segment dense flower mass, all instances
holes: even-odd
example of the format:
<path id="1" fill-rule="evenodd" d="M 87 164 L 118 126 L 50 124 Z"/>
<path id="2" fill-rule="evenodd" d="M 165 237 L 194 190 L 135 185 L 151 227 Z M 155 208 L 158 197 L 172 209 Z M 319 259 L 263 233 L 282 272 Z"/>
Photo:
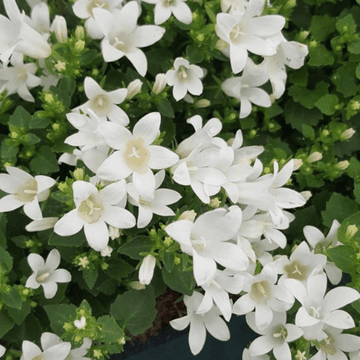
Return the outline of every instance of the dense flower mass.
<path id="1" fill-rule="evenodd" d="M 232 317 L 244 315 L 247 324 L 258 336 L 242 353 L 243 360 L 359 360 L 360 240 L 358 133 L 358 118 L 360 109 L 359 66 L 359 6 L 350 0 L 340 2 L 247 0 L 72 0 L 3 0 L 5 12 L 0 19 L 0 358 L 27 360 L 104 360 L 123 351 L 126 341 L 151 333 L 164 316 L 177 331 L 188 327 L 190 352 L 196 356 L 205 345 L 207 332 L 222 342 L 230 339 L 227 323 Z"/>

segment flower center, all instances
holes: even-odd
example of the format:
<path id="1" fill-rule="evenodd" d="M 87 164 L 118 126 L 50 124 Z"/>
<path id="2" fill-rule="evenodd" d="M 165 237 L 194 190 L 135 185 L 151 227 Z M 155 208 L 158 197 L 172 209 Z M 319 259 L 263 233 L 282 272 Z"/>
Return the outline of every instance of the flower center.
<path id="1" fill-rule="evenodd" d="M 107 1 L 105 0 L 91 0 L 87 6 L 87 12 L 91 15 L 89 16 L 93 17 L 93 9 L 96 8 L 102 8 L 107 10 L 109 9 L 109 5 Z"/>
<path id="2" fill-rule="evenodd" d="M 187 70 L 186 72 L 187 68 L 185 66 L 181 65 L 178 70 L 178 76 L 180 80 L 183 80 L 187 78 L 188 77 Z"/>
<path id="3" fill-rule="evenodd" d="M 263 252 L 259 243 L 255 241 L 251 243 L 252 248 L 257 258 L 258 258 L 265 253 Z"/>
<path id="4" fill-rule="evenodd" d="M 149 202 L 140 197 L 139 200 L 139 205 L 144 206 L 142 207 L 147 207 L 149 206 Z"/>
<path id="5" fill-rule="evenodd" d="M 206 247 L 206 243 L 205 238 L 201 236 L 199 239 L 190 239 L 193 247 L 197 253 L 201 253 L 205 248 Z"/>
<path id="6" fill-rule="evenodd" d="M 25 67 L 19 67 L 15 69 L 16 73 L 16 76 L 19 81 L 20 82 L 22 83 L 26 81 L 28 76 Z"/>
<path id="7" fill-rule="evenodd" d="M 307 266 L 302 264 L 297 260 L 293 261 L 284 267 L 286 273 L 288 278 L 292 278 L 298 280 L 306 280 L 307 278 L 308 272 L 309 270 Z"/>
<path id="8" fill-rule="evenodd" d="M 90 103 L 91 104 L 91 108 L 98 114 L 101 116 L 102 116 L 106 115 L 109 111 L 109 98 L 108 96 L 104 94 L 100 94 L 92 99 Z"/>
<path id="9" fill-rule="evenodd" d="M 261 280 L 263 281 L 253 283 L 251 287 L 250 296 L 258 303 L 264 305 L 266 305 L 268 300 L 270 300 L 272 295 L 271 286 L 268 280 Z"/>
<path id="10" fill-rule="evenodd" d="M 124 154 L 124 158 L 125 162 L 129 168 L 136 172 L 140 174 L 145 174 L 147 171 L 150 158 L 150 153 L 144 143 L 143 138 L 140 137 L 127 141 Z"/>
<path id="11" fill-rule="evenodd" d="M 230 34 L 230 39 L 233 43 L 237 43 L 241 41 L 242 37 L 246 35 L 248 26 L 248 23 L 245 18 L 242 18 L 241 22 L 234 26 L 231 31 Z"/>
<path id="12" fill-rule="evenodd" d="M 163 0 L 162 2 L 164 6 L 169 6 L 174 4 L 176 0 Z"/>
<path id="13" fill-rule="evenodd" d="M 38 190 L 38 185 L 36 180 L 34 179 L 30 179 L 26 181 L 24 185 L 19 188 L 14 194 L 14 197 L 18 200 L 19 200 L 23 202 L 32 202 L 35 198 L 37 196 Z"/>
<path id="14" fill-rule="evenodd" d="M 82 201 L 78 209 L 78 213 L 80 217 L 90 224 L 97 222 L 101 217 L 104 211 L 104 208 L 102 200 L 100 195 L 98 194 L 91 194 L 86 200 Z"/>
<path id="15" fill-rule="evenodd" d="M 113 42 L 110 44 L 114 47 L 123 52 L 127 52 L 128 48 L 127 43 L 126 45 L 125 39 L 119 39 L 119 37 L 115 36 L 114 35 Z"/>
<path id="16" fill-rule="evenodd" d="M 319 312 L 321 308 L 322 307 L 315 308 L 314 306 L 310 306 L 309 309 L 309 315 L 310 315 L 315 318 L 320 318 L 320 314 Z"/>
<path id="17" fill-rule="evenodd" d="M 273 337 L 278 340 L 282 340 L 280 339 L 284 340 L 280 342 L 286 341 L 285 340 L 287 336 L 287 331 L 285 327 L 281 325 L 281 326 L 278 327 L 274 329 Z"/>
<path id="18" fill-rule="evenodd" d="M 330 355 L 334 355 L 337 351 L 335 345 L 335 341 L 334 337 L 328 334 L 326 335 L 328 335 L 327 338 L 326 338 L 319 343 L 320 347 L 320 349 L 324 351 L 326 354 Z"/>
<path id="19" fill-rule="evenodd" d="M 50 274 L 49 272 L 44 272 L 46 273 L 39 273 L 41 274 L 36 277 L 36 281 L 39 283 L 44 283 L 47 278 L 48 278 Z"/>

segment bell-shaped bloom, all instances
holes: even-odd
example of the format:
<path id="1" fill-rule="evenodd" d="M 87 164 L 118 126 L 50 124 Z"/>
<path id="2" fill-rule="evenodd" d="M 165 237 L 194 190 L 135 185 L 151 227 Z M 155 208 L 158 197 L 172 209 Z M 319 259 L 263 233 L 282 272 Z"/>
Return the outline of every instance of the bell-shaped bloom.
<path id="1" fill-rule="evenodd" d="M 170 321 L 170 325 L 177 330 L 184 330 L 190 323 L 189 342 L 190 349 L 193 355 L 197 355 L 202 349 L 205 343 L 206 337 L 206 331 L 207 331 L 218 340 L 225 341 L 229 340 L 230 336 L 229 330 L 224 320 L 220 316 L 219 310 L 214 305 L 211 310 L 204 314 L 197 314 L 197 310 L 202 301 L 203 295 L 195 290 L 191 296 L 184 295 L 184 300 L 187 310 L 187 316 Z"/>
<path id="2" fill-rule="evenodd" d="M 84 87 L 85 93 L 89 101 L 72 110 L 77 112 L 81 109 L 84 113 L 88 113 L 88 109 L 90 109 L 101 119 L 99 120 L 105 121 L 107 118 L 111 121 L 119 124 L 125 126 L 129 124 L 129 119 L 127 115 L 121 108 L 115 105 L 122 103 L 125 99 L 127 94 L 127 89 L 123 88 L 108 92 L 102 89 L 96 81 L 90 77 L 86 77 L 84 81 Z"/>
<path id="3" fill-rule="evenodd" d="M 105 38 L 101 41 L 101 49 L 105 62 L 110 62 L 118 60 L 124 56 L 127 57 L 141 76 L 145 76 L 147 69 L 147 60 L 145 54 L 139 49 L 151 45 L 160 40 L 166 30 L 156 25 L 146 25 L 138 26 L 137 22 L 139 15 L 139 9 L 138 4 L 134 1 L 129 1 L 123 8 L 112 13 L 104 9 L 94 8 L 93 13 L 95 19 Z"/>
<path id="4" fill-rule="evenodd" d="M 34 63 L 24 64 L 23 61 L 23 55 L 20 53 L 14 52 L 11 57 L 10 63 L 14 66 L 0 69 L 0 80 L 4 81 L 4 85 L 0 89 L 0 93 L 6 89 L 9 95 L 16 93 L 23 99 L 30 102 L 35 102 L 34 98 L 28 90 L 41 84 L 41 78 L 35 75 L 38 66 Z"/>
<path id="5" fill-rule="evenodd" d="M 156 264 L 156 259 L 153 255 L 149 254 L 143 260 L 140 267 L 139 272 L 139 282 L 144 285 L 149 285 L 152 279 L 154 272 L 154 271 Z"/>
<path id="6" fill-rule="evenodd" d="M 258 55 L 269 56 L 276 54 L 276 45 L 269 37 L 279 33 L 285 24 L 285 18 L 279 15 L 254 16 L 252 3 L 259 2 L 256 0 L 250 0 L 249 5 L 244 13 L 240 14 L 236 14 L 218 13 L 216 20 L 216 32 L 220 39 L 229 45 L 229 52 L 232 71 L 236 74 L 243 70 L 246 64 L 248 57 L 248 51 Z"/>
<path id="7" fill-rule="evenodd" d="M 132 133 L 127 129 L 122 126 L 111 122 L 103 123 L 99 130 L 110 147 L 116 150 L 103 163 L 98 169 L 97 174 L 101 179 L 112 181 L 125 179 L 132 174 L 132 179 L 134 186 L 140 197 L 147 199 L 152 198 L 156 187 L 154 174 L 151 169 L 165 169 L 175 164 L 178 160 L 178 155 L 167 148 L 152 144 L 156 139 L 160 132 L 160 127 L 161 117 L 159 113 L 150 113 L 138 121 L 135 125 Z"/>
<path id="8" fill-rule="evenodd" d="M 45 298 L 49 299 L 54 297 L 57 291 L 58 286 L 57 283 L 66 283 L 71 281 L 71 275 L 69 271 L 64 269 L 57 269 L 60 263 L 61 259 L 60 252 L 56 249 L 52 249 L 48 255 L 45 263 L 44 259 L 40 255 L 35 253 L 31 253 L 27 258 L 29 265 L 33 271 L 33 273 L 27 280 L 25 286 L 29 288 L 36 289 L 42 286 L 44 290 Z"/>
<path id="9" fill-rule="evenodd" d="M 76 208 L 66 214 L 55 224 L 54 231 L 61 236 L 69 236 L 75 234 L 84 228 L 85 235 L 90 247 L 97 251 L 105 249 L 108 244 L 109 238 L 109 230 L 107 224 L 121 229 L 132 228 L 135 224 L 135 218 L 128 210 L 116 205 L 124 198 L 126 191 L 124 181 L 115 182 L 107 186 L 99 191 L 93 184 L 82 181 L 77 181 L 72 184 Z"/>
<path id="10" fill-rule="evenodd" d="M 189 92 L 194 95 L 200 95 L 203 91 L 203 87 L 202 83 L 200 79 L 204 76 L 203 70 L 198 66 L 194 65 L 190 65 L 189 61 L 183 58 L 176 58 L 174 62 L 174 70 L 168 70 L 166 74 L 166 78 L 168 85 L 173 86 L 173 94 L 174 98 L 178 101 L 184 97 Z"/>
<path id="11" fill-rule="evenodd" d="M 228 242 L 237 232 L 241 224 L 241 209 L 237 206 L 231 206 L 228 210 L 221 208 L 210 211 L 201 215 L 193 222 L 190 220 L 178 220 L 168 225 L 165 230 L 172 238 L 180 244 L 182 251 L 193 257 L 193 269 L 195 280 L 198 285 L 203 285 L 212 279 L 216 273 L 216 263 L 235 271 L 245 271 L 248 266 L 248 259 L 244 252 L 235 244 Z"/>
<path id="12" fill-rule="evenodd" d="M 14 167 L 6 167 L 8 174 L 0 174 L 0 189 L 9 194 L 0 199 L 0 212 L 6 212 L 14 210 L 24 205 L 24 213 L 33 220 L 42 220 L 42 215 L 41 210 L 39 205 L 39 201 L 43 201 L 47 199 L 49 195 L 49 188 L 55 184 L 55 180 L 49 177 L 41 175 L 38 175 L 34 177 L 22 170 Z"/>
<path id="13" fill-rule="evenodd" d="M 251 329 L 261 335 L 252 342 L 249 348 L 250 354 L 256 356 L 264 355 L 265 354 L 272 350 L 275 358 L 278 360 L 291 360 L 292 358 L 290 348 L 287 342 L 291 342 L 302 336 L 303 332 L 299 327 L 293 324 L 286 323 L 286 312 L 274 312 L 273 320 L 266 329 L 261 330 L 256 326 L 254 313 L 250 313 L 246 315 L 246 319 L 247 323 Z"/>
<path id="14" fill-rule="evenodd" d="M 142 0 L 147 3 L 155 4 L 154 13 L 154 20 L 156 25 L 159 25 L 163 23 L 173 14 L 178 21 L 189 25 L 192 21 L 192 14 L 190 9 L 185 3 L 186 0 Z"/>

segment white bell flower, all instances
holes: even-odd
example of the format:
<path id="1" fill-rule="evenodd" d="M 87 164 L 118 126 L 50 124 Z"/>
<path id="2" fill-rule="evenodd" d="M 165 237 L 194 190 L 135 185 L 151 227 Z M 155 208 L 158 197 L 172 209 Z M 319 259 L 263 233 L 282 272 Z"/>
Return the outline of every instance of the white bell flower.
<path id="1" fill-rule="evenodd" d="M 105 121 L 107 118 L 111 121 L 119 124 L 125 126 L 129 125 L 129 119 L 127 115 L 120 107 L 115 105 L 122 103 L 125 99 L 127 95 L 127 89 L 123 88 L 108 92 L 102 89 L 96 81 L 90 77 L 86 77 L 84 81 L 84 90 L 86 95 L 89 100 L 85 103 L 72 110 L 78 112 L 81 110 L 86 114 L 89 108 L 99 117 L 101 121 Z"/>
<path id="2" fill-rule="evenodd" d="M 318 229 L 312 226 L 305 226 L 303 230 L 304 235 L 306 239 L 313 249 L 318 252 L 325 250 L 329 247 L 333 247 L 337 246 L 342 245 L 338 240 L 337 236 L 337 232 L 341 224 L 336 220 L 334 220 L 327 236 L 325 237 L 323 233 Z M 331 284 L 336 285 L 341 281 L 342 275 L 342 271 L 333 263 L 328 261 L 325 267 L 325 271 L 328 277 Z"/>
<path id="3" fill-rule="evenodd" d="M 155 187 L 155 178 L 152 169 L 165 169 L 175 164 L 178 160 L 178 155 L 164 147 L 152 144 L 156 139 L 160 132 L 160 126 L 161 118 L 160 113 L 150 113 L 145 116 L 136 123 L 132 133 L 124 127 L 112 122 L 103 123 L 99 130 L 102 135 L 109 146 L 116 150 L 103 163 L 98 169 L 97 174 L 101 179 L 112 181 L 124 179 L 132 174 L 132 179 L 134 186 L 140 197 L 147 199 L 151 199 L 154 195 Z"/>
<path id="4" fill-rule="evenodd" d="M 156 259 L 153 255 L 149 254 L 143 260 L 140 267 L 139 272 L 139 280 L 140 284 L 147 285 L 149 285 L 152 279 L 154 272 L 154 271 L 156 264 Z"/>
<path id="5" fill-rule="evenodd" d="M 190 24 L 192 21 L 192 14 L 190 9 L 185 3 L 186 0 L 142 0 L 147 3 L 155 4 L 154 13 L 154 21 L 157 26 L 165 22 L 170 17 L 172 13 L 179 22 L 186 24 Z"/>
<path id="6" fill-rule="evenodd" d="M 0 212 L 6 212 L 14 210 L 22 206 L 24 206 L 23 210 L 27 216 L 33 220 L 42 220 L 42 215 L 39 202 L 46 200 L 49 195 L 49 188 L 55 184 L 55 180 L 49 177 L 41 175 L 38 175 L 34 177 L 22 170 L 17 168 L 8 166 L 6 169 L 9 174 L 0 174 L 0 189 L 9 194 L 0 199 Z"/>
<path id="7" fill-rule="evenodd" d="M 203 70 L 198 66 L 194 65 L 190 65 L 189 61 L 183 58 L 176 58 L 174 62 L 174 70 L 168 70 L 166 74 L 166 79 L 169 86 L 173 86 L 173 94 L 174 98 L 178 101 L 186 96 L 187 92 L 189 92 L 193 95 L 200 95 L 203 91 L 203 87 L 202 83 L 200 79 L 204 76 Z"/>
<path id="8" fill-rule="evenodd" d="M 241 102 L 240 107 L 240 118 L 245 118 L 251 113 L 252 107 L 251 103 L 264 107 L 271 107 L 271 100 L 267 92 L 259 87 L 267 82 L 269 78 L 265 68 L 260 68 L 260 65 L 255 65 L 251 59 L 248 59 L 242 75 L 243 76 L 230 78 L 224 81 L 221 87 L 224 92 L 229 96 L 236 98 Z"/>
<path id="9" fill-rule="evenodd" d="M 145 76 L 147 69 L 147 60 L 145 54 L 139 49 L 151 45 L 160 40 L 165 32 L 165 29 L 155 25 L 146 25 L 138 26 L 137 22 L 139 15 L 139 9 L 138 4 L 134 1 L 129 1 L 123 8 L 112 13 L 104 9 L 94 8 L 93 13 L 95 19 L 105 38 L 101 41 L 101 49 L 105 62 L 110 62 L 118 60 L 124 56 L 127 57 L 141 76 Z"/>
<path id="10" fill-rule="evenodd" d="M 244 13 L 235 15 L 224 13 L 217 14 L 216 23 L 216 32 L 220 39 L 229 45 L 229 52 L 232 71 L 236 74 L 242 71 L 246 64 L 248 57 L 248 51 L 258 55 L 269 56 L 276 54 L 276 45 L 268 37 L 272 36 L 280 32 L 285 24 L 285 18 L 279 15 L 255 16 L 252 3 L 258 2 L 258 0 L 250 0 L 247 8 Z"/>
<path id="11" fill-rule="evenodd" d="M 25 228 L 28 232 L 42 231 L 45 230 L 53 228 L 55 224 L 58 220 L 58 217 L 47 217 L 37 220 L 35 220 L 28 224 Z"/>
<path id="12" fill-rule="evenodd" d="M 237 14 L 241 14 L 244 13 L 248 4 L 248 0 L 221 0 L 221 9 L 223 13 Z"/>
<path id="13" fill-rule="evenodd" d="M 189 220 L 178 220 L 168 225 L 165 229 L 169 236 L 179 243 L 183 252 L 193 257 L 193 269 L 195 280 L 198 285 L 202 285 L 212 279 L 216 273 L 216 263 L 235 271 L 245 271 L 249 264 L 248 259 L 244 252 L 235 244 L 228 242 L 237 232 L 241 224 L 241 209 L 237 206 L 232 206 L 228 209 L 220 208 L 205 213 L 201 215 L 193 222 Z"/>
<path id="14" fill-rule="evenodd" d="M 277 272 L 272 262 L 265 265 L 260 273 L 254 276 L 249 274 L 245 278 L 243 291 L 248 292 L 239 298 L 235 303 L 233 307 L 233 314 L 242 315 L 252 312 L 255 307 L 255 324 L 261 331 L 268 327 L 273 319 L 274 312 L 285 312 L 291 308 L 294 302 L 294 298 L 290 292 L 285 287 L 275 284 L 277 280 Z"/>
<path id="15" fill-rule="evenodd" d="M 230 336 L 229 330 L 224 320 L 220 316 L 220 312 L 215 306 L 208 312 L 204 314 L 197 314 L 196 312 L 202 300 L 203 295 L 195 290 L 191 296 L 184 295 L 184 300 L 187 310 L 187 316 L 170 321 L 170 325 L 177 330 L 184 330 L 190 323 L 189 342 L 190 349 L 193 355 L 197 355 L 202 349 L 205 343 L 206 337 L 206 331 L 207 331 L 218 340 L 225 341 L 229 340 Z"/>
<path id="16" fill-rule="evenodd" d="M 14 66 L 0 69 L 0 80 L 4 81 L 4 85 L 0 89 L 0 93 L 6 89 L 9 95 L 16 93 L 23 99 L 30 102 L 36 101 L 29 91 L 29 88 L 33 88 L 41 84 L 41 78 L 35 75 L 38 66 L 34 63 L 24 64 L 23 61 L 23 54 L 16 52 L 14 52 L 11 57 L 10 63 Z"/>
<path id="17" fill-rule="evenodd" d="M 6 351 L 6 348 L 4 346 L 0 345 L 0 357 L 2 357 Z"/>
<path id="18" fill-rule="evenodd" d="M 29 288 L 36 289 L 42 286 L 44 290 L 45 298 L 50 299 L 54 297 L 57 291 L 58 286 L 57 283 L 66 283 L 71 281 L 71 275 L 69 271 L 64 269 L 57 269 L 60 263 L 61 259 L 60 252 L 56 249 L 50 250 L 45 263 L 44 260 L 40 255 L 35 253 L 31 253 L 27 258 L 29 265 L 33 271 L 33 273 L 27 280 L 25 286 Z"/>
<path id="19" fill-rule="evenodd" d="M 58 342 L 54 344 L 53 340 L 56 335 L 51 333 L 46 332 L 41 335 L 41 344 L 43 351 L 34 343 L 26 340 L 22 342 L 22 355 L 20 360 L 31 360 L 35 359 L 48 360 L 65 360 L 68 356 L 70 352 L 71 348 L 71 342 Z"/>
<path id="20" fill-rule="evenodd" d="M 254 356 L 250 354 L 249 349 L 245 348 L 244 348 L 242 356 L 242 360 L 270 360 L 270 358 L 268 354 L 258 356 Z"/>
<path id="21" fill-rule="evenodd" d="M 123 6 L 121 4 L 124 0 L 77 0 L 72 7 L 74 14 L 78 17 L 82 19 L 86 19 L 85 23 L 85 27 L 89 36 L 93 39 L 101 39 L 104 35 L 101 30 L 94 17 L 93 10 L 97 8 L 103 9 L 107 10 L 112 13 L 115 9 L 119 9 Z"/>
<path id="22" fill-rule="evenodd" d="M 69 236 L 75 234 L 84 228 L 85 235 L 88 243 L 94 250 L 99 251 L 105 249 L 108 244 L 109 238 L 109 230 L 107 224 L 119 228 L 132 228 L 135 224 L 135 217 L 127 210 L 118 206 L 117 205 L 125 195 L 126 191 L 125 186 L 125 181 L 119 181 L 111 184 L 99 191 L 93 184 L 82 181 L 75 181 L 73 184 L 74 202 L 77 207 L 66 214 L 55 224 L 54 231 L 61 236 Z"/>
<path id="23" fill-rule="evenodd" d="M 273 320 L 266 329 L 261 330 L 256 326 L 254 313 L 250 313 L 246 314 L 246 321 L 251 329 L 261 335 L 252 342 L 249 348 L 250 354 L 256 356 L 264 355 L 272 350 L 276 360 L 291 360 L 292 358 L 290 348 L 287 342 L 291 342 L 302 336 L 303 332 L 298 326 L 286 322 L 286 312 L 274 312 Z"/>
<path id="24" fill-rule="evenodd" d="M 143 228 L 147 226 L 152 219 L 154 213 L 161 216 L 174 216 L 175 214 L 167 205 L 172 204 L 180 200 L 181 196 L 178 192 L 170 189 L 159 189 L 165 177 L 165 172 L 166 171 L 162 170 L 154 175 L 155 179 L 155 187 L 154 196 L 150 198 L 144 198 L 139 195 L 134 186 L 133 183 L 127 183 L 127 190 L 129 197 L 129 201 L 132 205 L 137 206 L 139 210 L 137 224 L 137 228 Z"/>
<path id="25" fill-rule="evenodd" d="M 44 2 L 41 2 L 32 8 L 31 13 L 31 22 L 28 24 L 35 30 L 39 33 L 46 39 L 48 39 L 50 35 L 50 29 L 51 31 L 50 22 L 50 13 L 48 5 Z"/>

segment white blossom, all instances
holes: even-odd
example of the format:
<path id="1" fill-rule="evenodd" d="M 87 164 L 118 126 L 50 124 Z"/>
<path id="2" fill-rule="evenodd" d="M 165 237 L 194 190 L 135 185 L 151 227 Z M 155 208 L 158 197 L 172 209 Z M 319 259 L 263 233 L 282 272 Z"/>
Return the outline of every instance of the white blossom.
<path id="1" fill-rule="evenodd" d="M 154 272 L 154 271 L 156 264 L 156 259 L 153 255 L 149 254 L 143 260 L 140 267 L 139 272 L 139 282 L 144 285 L 149 285 L 152 279 Z"/>

